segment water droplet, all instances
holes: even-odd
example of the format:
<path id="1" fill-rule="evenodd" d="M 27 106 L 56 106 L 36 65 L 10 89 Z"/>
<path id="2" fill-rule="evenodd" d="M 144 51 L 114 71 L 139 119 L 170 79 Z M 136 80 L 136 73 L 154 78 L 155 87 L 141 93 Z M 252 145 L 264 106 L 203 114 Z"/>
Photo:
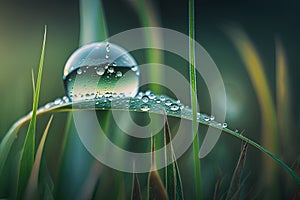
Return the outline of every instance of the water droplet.
<path id="1" fill-rule="evenodd" d="M 234 132 L 238 133 L 240 131 L 237 129 L 235 129 Z"/>
<path id="2" fill-rule="evenodd" d="M 146 95 L 142 97 L 142 101 L 145 103 L 147 103 L 149 100 L 148 95 L 147 97 Z"/>
<path id="3" fill-rule="evenodd" d="M 117 71 L 116 76 L 118 77 L 122 77 L 122 75 L 123 75 L 121 71 Z"/>
<path id="4" fill-rule="evenodd" d="M 165 96 L 161 95 L 160 98 L 161 101 L 165 101 L 166 97 L 165 99 Z"/>
<path id="5" fill-rule="evenodd" d="M 107 43 L 106 48 L 106 52 L 110 52 L 110 45 L 111 44 Z"/>
<path id="6" fill-rule="evenodd" d="M 110 101 L 114 100 L 113 99 L 113 96 L 109 96 L 108 99 Z"/>
<path id="7" fill-rule="evenodd" d="M 209 120 L 210 122 L 210 118 L 208 116 L 204 116 L 204 121 L 208 122 Z"/>
<path id="8" fill-rule="evenodd" d="M 61 98 L 57 98 L 56 100 L 55 98 L 54 104 L 56 105 L 60 105 L 62 103 L 62 99 Z"/>
<path id="9" fill-rule="evenodd" d="M 130 69 L 135 72 L 136 71 L 138 70 L 138 66 L 134 66 Z"/>
<path id="10" fill-rule="evenodd" d="M 47 103 L 44 107 L 45 109 L 49 109 L 50 108 L 52 104 L 51 103 Z"/>
<path id="11" fill-rule="evenodd" d="M 210 117 L 211 122 L 212 121 L 216 118 L 212 115 Z"/>
<path id="12" fill-rule="evenodd" d="M 100 67 L 96 69 L 96 73 L 101 76 L 105 73 L 105 69 L 102 67 Z"/>
<path id="13" fill-rule="evenodd" d="M 105 56 L 106 59 L 109 59 L 109 55 L 107 53 Z"/>
<path id="14" fill-rule="evenodd" d="M 125 97 L 133 97 L 137 94 L 139 86 L 139 75 L 136 74 L 139 70 L 136 62 L 132 56 L 124 49 L 112 43 L 109 44 L 109 57 L 108 55 L 106 42 L 96 42 L 98 43 L 93 43 L 83 46 L 74 52 L 68 60 L 65 66 L 63 77 L 65 87 L 67 96 L 71 101 L 78 101 L 86 99 L 85 94 L 98 94 L 96 95 L 90 95 L 89 99 L 95 98 L 99 98 L 99 95 L 103 95 L 107 92 L 117 93 L 118 94 L 123 93 Z M 137 68 L 134 72 L 132 68 Z M 116 73 L 113 76 L 112 73 Z M 81 76 L 75 76 L 79 74 Z"/>
<path id="15" fill-rule="evenodd" d="M 227 127 L 227 123 L 224 122 L 222 125 L 223 128 L 226 128 Z"/>
<path id="16" fill-rule="evenodd" d="M 178 105 L 173 103 L 174 104 L 171 104 L 170 108 L 172 111 L 176 111 L 180 108 L 179 107 Z"/>
<path id="17" fill-rule="evenodd" d="M 109 73 L 114 73 L 114 68 L 113 67 L 109 67 L 108 70 Z"/>
<path id="18" fill-rule="evenodd" d="M 66 96 L 65 96 L 62 98 L 63 102 L 68 103 L 69 102 L 69 98 Z"/>
<path id="19" fill-rule="evenodd" d="M 140 108 L 142 111 L 149 111 L 150 109 L 149 105 L 147 104 L 142 104 Z"/>
<path id="20" fill-rule="evenodd" d="M 78 69 L 77 72 L 78 75 L 82 74 L 82 69 Z"/>
<path id="21" fill-rule="evenodd" d="M 155 99 L 156 97 L 156 95 L 152 92 L 148 95 L 150 99 Z"/>
<path id="22" fill-rule="evenodd" d="M 165 101 L 165 105 L 170 106 L 172 104 L 171 100 L 168 99 Z"/>

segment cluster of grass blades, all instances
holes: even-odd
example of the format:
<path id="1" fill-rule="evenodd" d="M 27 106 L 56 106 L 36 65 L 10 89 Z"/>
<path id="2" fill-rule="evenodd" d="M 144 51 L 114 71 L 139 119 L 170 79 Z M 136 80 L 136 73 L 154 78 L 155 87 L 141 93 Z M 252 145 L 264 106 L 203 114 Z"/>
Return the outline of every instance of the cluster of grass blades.
<path id="1" fill-rule="evenodd" d="M 163 140 L 164 146 L 172 142 L 170 129 L 167 116 L 186 119 L 192 121 L 195 128 L 199 123 L 221 130 L 225 133 L 229 134 L 245 142 L 244 144 L 225 199 L 235 199 L 239 196 L 244 180 L 241 181 L 241 175 L 245 164 L 246 152 L 249 144 L 267 155 L 271 158 L 290 174 L 298 186 L 300 186 L 300 179 L 292 169 L 275 155 L 257 143 L 245 136 L 237 132 L 231 130 L 222 124 L 212 120 L 207 120 L 210 116 L 196 113 L 196 91 L 194 53 L 194 48 L 192 42 L 190 46 L 191 64 L 190 71 L 192 94 L 192 109 L 185 108 L 178 112 L 174 112 L 166 107 L 162 107 L 167 111 L 163 112 L 159 109 L 151 109 L 145 112 L 141 109 L 141 104 L 137 103 L 138 97 L 131 98 L 129 104 L 134 104 L 135 108 L 125 106 L 128 99 L 117 98 L 122 103 L 115 107 L 110 104 L 100 104 L 95 107 L 95 101 L 80 101 L 73 104 L 64 98 L 44 106 L 38 109 L 38 102 L 42 77 L 43 62 L 45 54 L 46 34 L 46 29 L 45 31 L 37 81 L 34 85 L 34 99 L 32 112 L 17 121 L 14 124 L 1 141 L 0 148 L 0 176 L 2 173 L 11 148 L 20 128 L 24 125 L 29 122 L 29 126 L 22 149 L 20 160 L 16 198 L 19 199 L 25 197 L 29 199 L 38 198 L 47 198 L 51 199 L 60 190 L 58 182 L 62 181 L 59 176 L 54 182 L 54 187 L 50 175 L 46 176 L 47 172 L 42 171 L 47 167 L 43 167 L 43 157 L 42 153 L 48 132 L 52 121 L 51 117 L 36 151 L 35 149 L 36 127 L 36 117 L 46 114 L 61 112 L 73 112 L 77 110 L 95 109 L 100 111 L 123 110 L 129 110 L 130 112 L 153 113 L 164 116 L 164 129 Z M 156 142 L 157 138 L 152 137 L 151 143 L 152 161 L 152 168 L 146 179 L 147 183 L 147 199 L 183 199 L 184 195 L 184 187 L 181 182 L 180 169 L 173 152 L 171 144 L 169 149 L 165 148 L 165 159 L 171 159 L 174 161 L 161 172 L 156 170 L 155 159 Z M 97 1 L 88 1 L 80 0 L 81 6 L 82 24 L 80 44 L 81 45 L 94 41 L 101 41 L 106 39 L 107 35 L 106 27 L 101 4 Z M 88 161 L 92 163 L 91 174 L 87 179 L 89 188 L 83 187 L 82 197 L 97 198 L 101 196 L 101 183 L 96 181 L 106 174 L 101 163 Z M 132 182 L 131 193 L 131 199 L 143 199 L 145 191 L 142 187 L 144 179 L 139 174 L 133 173 L 131 177 Z M 200 184 L 200 162 L 198 156 L 199 142 L 197 136 L 194 143 L 195 181 L 197 194 L 197 198 L 201 199 Z M 190 0 L 190 38 L 194 39 L 194 16 L 193 12 L 194 8 L 193 0 Z M 69 123 L 66 129 L 66 140 L 68 140 L 76 134 L 72 128 L 73 124 Z M 64 146 L 61 159 L 60 168 L 64 167 L 64 157 L 68 152 Z M 219 190 L 221 182 L 217 182 L 215 192 L 215 200 L 220 198 Z M 118 191 L 124 191 L 125 187 L 122 182 L 115 185 Z M 89 20 L 90 16 L 93 19 L 95 15 L 87 16 L 95 12 L 98 19 Z M 111 117 L 108 113 L 105 120 L 108 125 Z M 119 198 L 125 194 L 121 192 L 116 194 L 115 198 Z M 170 98 L 170 102 L 177 102 Z M 68 121 L 72 120 L 71 114 Z M 192 135 L 198 135 L 194 131 Z M 89 29 L 91 27 L 95 28 L 93 30 Z M 120 175 L 119 179 L 124 178 Z M 110 129 L 109 125 L 106 129 Z M 93 34 L 89 35 L 91 31 Z M 198 130 L 194 128 L 193 131 Z"/>

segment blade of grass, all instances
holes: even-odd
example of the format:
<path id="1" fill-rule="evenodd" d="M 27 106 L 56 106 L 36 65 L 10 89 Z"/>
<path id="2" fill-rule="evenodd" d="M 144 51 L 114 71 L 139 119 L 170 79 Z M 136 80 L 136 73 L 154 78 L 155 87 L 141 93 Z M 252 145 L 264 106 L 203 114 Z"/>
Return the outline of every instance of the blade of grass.
<path id="1" fill-rule="evenodd" d="M 189 55 L 190 75 L 191 95 L 191 99 L 192 117 L 193 121 L 192 126 L 193 126 L 192 130 L 192 134 L 195 136 L 193 144 L 194 161 L 195 167 L 195 175 L 197 199 L 201 199 L 201 186 L 200 167 L 200 160 L 198 156 L 199 152 L 199 142 L 198 133 L 197 112 L 197 93 L 196 80 L 196 76 L 195 65 L 196 67 L 195 58 L 195 35 L 194 24 L 195 26 L 194 17 L 194 0 L 189 0 Z"/>
<path id="2" fill-rule="evenodd" d="M 27 199 L 36 199 L 38 194 L 38 179 L 40 168 L 41 161 L 42 155 L 44 148 L 44 146 L 47 136 L 51 123 L 52 123 L 53 115 L 52 115 L 45 129 L 39 145 L 37 150 L 33 167 L 31 173 L 26 190 L 25 195 Z"/>
<path id="3" fill-rule="evenodd" d="M 181 179 L 179 170 L 177 162 L 174 156 L 175 156 L 174 153 L 173 149 L 172 142 L 168 120 L 166 114 L 164 116 L 165 123 L 164 128 L 164 136 L 165 156 L 165 163 L 168 163 L 168 159 L 171 159 L 171 164 L 166 167 L 165 168 L 165 185 L 168 195 L 169 199 L 183 199 L 183 191 Z M 167 144 L 171 144 L 168 147 Z M 169 147 L 169 149 L 166 148 Z"/>
<path id="4" fill-rule="evenodd" d="M 264 69 L 262 62 L 254 46 L 249 39 L 245 33 L 236 28 L 230 28 L 232 29 L 227 29 L 227 33 L 233 42 L 237 49 L 244 62 L 254 87 L 255 91 L 257 95 L 261 110 L 262 122 L 262 144 L 276 154 L 278 153 L 278 135 L 276 115 L 275 108 L 270 91 L 271 91 L 267 83 L 267 79 L 263 69 Z M 275 166 L 269 158 L 264 158 L 263 161 L 262 179 L 265 186 L 270 187 L 275 187 L 271 190 L 278 191 L 277 180 L 278 176 L 277 175 L 277 166 Z"/>
<path id="5" fill-rule="evenodd" d="M 128 0 L 133 6 L 137 12 L 141 23 L 143 27 L 160 27 L 161 25 L 158 15 L 156 11 L 155 6 L 152 0 Z M 145 32 L 146 40 L 146 42 L 148 46 L 152 46 L 152 44 L 162 44 L 162 39 L 161 35 L 157 32 L 153 31 L 149 32 Z M 147 52 L 147 63 L 163 63 L 163 58 L 162 54 L 158 51 L 152 49 L 148 49 Z M 163 78 L 161 73 L 158 73 L 152 69 L 150 70 L 153 70 L 149 72 L 149 77 L 152 82 L 154 82 L 159 83 L 162 78 Z M 155 85 L 151 86 L 149 86 L 151 90 L 155 91 L 157 93 L 161 92 L 159 86 Z"/>
<path id="6" fill-rule="evenodd" d="M 134 200 L 141 200 L 142 198 L 140 186 L 137 175 L 136 173 L 133 173 L 133 177 L 132 192 L 131 199 Z"/>
<path id="7" fill-rule="evenodd" d="M 240 182 L 241 178 L 245 163 L 247 150 L 248 146 L 248 143 L 245 143 L 243 146 L 242 150 L 240 154 L 240 156 L 233 174 L 231 181 L 226 198 L 226 200 L 233 199 L 234 194 L 235 195 L 235 199 L 239 199 L 239 194 L 236 194 L 240 187 Z"/>
<path id="8" fill-rule="evenodd" d="M 220 176 L 217 180 L 216 185 L 215 183 L 214 198 L 212 199 L 217 200 L 221 199 L 220 196 L 220 188 L 222 180 L 222 179 Z"/>
<path id="9" fill-rule="evenodd" d="M 34 73 L 32 68 L 31 72 L 32 80 L 33 94 L 33 98 L 34 100 L 35 92 L 35 88 L 36 88 L 35 84 Z"/>
<path id="10" fill-rule="evenodd" d="M 288 147 L 292 146 L 291 144 L 291 140 L 290 136 L 291 132 L 291 128 L 290 130 L 292 120 L 291 117 L 290 85 L 289 82 L 288 69 L 286 57 L 282 43 L 279 39 L 277 39 L 275 45 L 276 43 L 276 77 L 277 107 L 277 119 L 279 131 L 279 133 L 281 137 L 282 148 L 284 148 L 284 152 L 286 152 L 285 156 L 289 156 L 292 152 L 287 149 Z"/>
<path id="11" fill-rule="evenodd" d="M 38 104 L 38 100 L 40 87 L 42 72 L 43 63 L 44 59 L 44 54 L 46 38 L 46 26 L 44 36 L 42 51 L 40 61 L 38 78 L 37 83 L 37 87 L 35 88 L 34 95 L 34 100 L 33 104 L 32 117 L 31 116 L 27 116 L 21 119 L 14 123 L 5 136 L 2 140 L 0 146 L 0 161 L 1 159 L 0 166 L 0 174 L 1 174 L 9 152 L 13 142 L 17 135 L 17 133 L 19 129 L 23 124 L 29 120 L 33 121 L 28 129 L 28 133 L 30 129 L 31 130 L 35 129 L 35 125 L 36 113 Z M 28 136 L 31 137 L 30 139 L 32 140 L 32 135 Z"/>
<path id="12" fill-rule="evenodd" d="M 152 152 L 151 156 L 152 162 L 151 170 L 148 177 L 148 199 L 150 200 L 154 199 L 167 200 L 168 198 L 166 189 L 165 189 L 159 174 L 158 175 L 158 171 L 156 170 L 155 151 L 155 144 L 154 137 L 152 137 L 151 142 L 151 152 Z"/>
<path id="13" fill-rule="evenodd" d="M 103 5 L 101 0 L 88 0 L 90 1 L 83 0 L 79 0 L 80 12 L 80 31 L 79 46 L 81 46 L 92 42 L 99 41 L 103 41 L 107 39 L 108 34 L 106 22 L 104 12 Z M 60 191 L 61 186 L 59 185 L 65 180 L 62 180 L 65 175 L 67 171 L 74 170 L 73 174 L 77 170 L 84 168 L 81 164 L 87 164 L 87 162 L 84 162 L 85 158 L 81 156 L 77 167 L 70 169 L 66 161 L 68 157 L 73 156 L 74 152 L 71 151 L 75 149 L 81 152 L 78 147 L 79 143 L 74 142 L 75 141 L 78 141 L 76 130 L 73 121 L 72 113 L 70 113 L 68 117 L 68 123 L 66 124 L 62 149 L 59 160 L 59 169 L 55 179 L 58 184 L 55 185 L 55 192 L 53 192 L 59 196 L 63 196 L 65 191 Z M 69 188 L 72 187 L 71 184 L 74 185 L 78 184 L 74 181 L 70 183 Z M 75 177 L 69 177 L 68 179 L 69 183 Z M 68 141 L 73 141 L 72 144 Z"/>
<path id="14" fill-rule="evenodd" d="M 107 28 L 106 23 L 103 6 L 101 0 L 91 0 L 87 1 L 85 0 L 80 0 L 80 46 L 86 44 L 97 41 L 102 41 L 106 40 L 108 35 L 107 32 Z"/>
<path id="15" fill-rule="evenodd" d="M 243 141 L 248 143 L 252 146 L 259 150 L 267 155 L 275 161 L 285 170 L 290 174 L 293 179 L 297 184 L 300 188 L 300 179 L 295 172 L 274 154 L 257 143 L 245 136 L 241 134 L 227 128 L 223 128 L 218 125 L 220 123 L 213 123 L 205 121 L 200 118 L 198 122 L 198 123 L 215 128 L 221 130 L 225 133 L 229 134 Z M 66 103 L 56 106 L 45 109 L 38 110 L 37 115 L 37 116 L 49 113 L 62 112 L 70 112 L 78 110 L 78 108 L 76 110 L 76 105 L 79 104 L 82 106 L 79 109 L 89 109 L 90 102 L 86 101 L 81 101 L 83 102 L 79 102 L 73 103 L 74 108 L 72 108 L 72 103 Z M 32 116 L 33 115 L 29 114 L 21 118 L 16 122 L 14 124 L 10 129 L 4 139 L 7 138 L 11 138 L 11 135 L 19 130 L 21 126 L 25 125 L 31 118 Z M 167 117 L 168 116 L 185 119 L 190 120 L 192 120 L 192 118 L 179 115 L 171 114 L 167 114 Z M 105 108 L 99 108 L 99 112 L 101 110 L 121 110 L 123 109 Z M 151 110 L 147 112 L 149 112 L 158 114 L 162 114 L 161 111 L 157 112 L 151 111 Z M 140 111 L 134 110 L 128 110 L 131 112 L 138 112 Z M 95 105 L 95 102 L 93 100 L 92 105 Z M 138 99 L 139 98 L 135 99 L 137 101 Z M 88 104 L 89 105 L 84 105 L 84 104 Z"/>
<path id="16" fill-rule="evenodd" d="M 103 172 L 103 167 L 102 165 L 98 160 L 94 161 L 92 166 L 86 179 L 80 190 L 79 195 L 78 194 L 79 199 L 92 199 L 94 192 L 96 189 L 97 183 L 100 177 Z"/>
<path id="17" fill-rule="evenodd" d="M 29 125 L 24 144 L 21 154 L 19 172 L 17 191 L 17 199 L 20 199 L 24 193 L 33 165 L 34 161 L 35 147 L 35 143 L 36 121 L 36 114 L 38 107 L 39 96 L 40 92 L 41 82 L 43 67 L 45 51 L 46 39 L 46 25 L 45 27 L 44 36 L 41 55 L 40 60 L 38 76 L 35 90 L 34 95 L 33 105 L 32 112 L 32 117 Z"/>

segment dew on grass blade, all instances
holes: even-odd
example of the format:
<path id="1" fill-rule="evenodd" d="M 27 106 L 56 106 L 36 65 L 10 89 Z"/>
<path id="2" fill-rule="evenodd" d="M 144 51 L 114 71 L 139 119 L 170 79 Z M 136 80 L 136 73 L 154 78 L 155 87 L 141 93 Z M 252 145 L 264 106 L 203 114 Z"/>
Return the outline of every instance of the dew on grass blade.
<path id="1" fill-rule="evenodd" d="M 83 46 L 74 52 L 68 60 L 65 66 L 64 71 L 63 78 L 67 96 L 71 101 L 90 100 L 98 98 L 108 93 L 120 95 L 121 93 L 125 97 L 134 97 L 137 93 L 139 85 L 139 69 L 135 60 L 126 50 L 114 44 L 105 42 L 96 42 L 98 43 L 93 43 Z"/>

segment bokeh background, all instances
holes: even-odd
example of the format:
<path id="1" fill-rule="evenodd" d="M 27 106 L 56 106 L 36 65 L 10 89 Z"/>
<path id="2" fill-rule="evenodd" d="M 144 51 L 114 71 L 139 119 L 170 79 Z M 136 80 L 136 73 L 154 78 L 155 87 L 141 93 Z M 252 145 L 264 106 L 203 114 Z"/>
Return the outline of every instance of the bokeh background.
<path id="1" fill-rule="evenodd" d="M 232 27 L 237 27 L 249 37 L 262 61 L 271 96 L 277 111 L 278 103 L 278 82 L 282 81 L 277 79 L 278 71 L 276 67 L 276 41 L 280 41 L 285 53 L 287 78 L 283 84 L 287 86 L 285 101 L 286 108 L 284 113 L 276 113 L 278 126 L 281 120 L 280 115 L 284 116 L 285 123 L 282 131 L 277 127 L 279 140 L 277 155 L 296 170 L 299 159 L 300 146 L 300 96 L 299 87 L 300 83 L 299 54 L 300 34 L 299 17 L 299 4 L 292 0 L 282 1 L 283 0 L 266 1 L 254 0 L 250 1 L 232 0 L 225 1 L 217 0 L 201 0 L 196 2 L 195 13 L 196 39 L 209 53 L 217 65 L 223 77 L 227 94 L 227 122 L 230 128 L 244 131 L 246 135 L 260 143 L 264 143 L 263 139 L 261 106 L 250 76 L 240 55 L 226 31 Z M 0 138 L 2 138 L 13 122 L 31 110 L 32 104 L 32 94 L 31 69 L 36 73 L 39 61 L 44 25 L 48 27 L 46 54 L 40 100 L 40 106 L 65 94 L 62 79 L 62 74 L 65 62 L 74 50 L 78 47 L 80 26 L 79 5 L 78 1 L 61 1 L 57 0 L 47 1 L 23 1 L 19 0 L 11 1 L 0 0 L 0 89 L 1 95 L 0 106 Z M 237 139 L 223 134 L 212 154 L 202 160 L 204 176 L 223 176 L 225 189 L 229 181 L 240 152 L 241 142 Z M 130 0 L 104 0 L 103 2 L 109 35 L 113 35 L 126 30 L 144 26 Z M 153 1 L 153 9 L 158 21 L 158 25 L 188 34 L 188 1 L 160 1 Z M 57 164 L 55 152 L 61 148 L 62 135 L 66 119 L 66 114 L 56 114 L 46 147 L 46 152 L 50 170 L 54 173 Z M 250 147 L 245 170 L 249 180 L 248 188 L 256 188 L 257 183 L 263 183 L 259 178 L 264 170 L 260 163 L 265 156 L 260 152 Z M 285 172 L 281 168 L 278 176 L 280 180 L 284 179 L 291 187 L 279 185 L 283 191 L 280 197 L 291 197 L 299 190 Z M 199 89 L 198 96 L 201 102 L 200 109 L 209 114 L 209 104 L 204 87 L 199 79 Z M 38 121 L 38 129 L 42 130 L 45 125 L 47 118 L 42 116 Z M 212 179 L 205 187 L 208 191 L 212 191 L 216 180 Z M 207 170 L 212 166 L 214 171 Z M 180 68 L 174 62 L 174 67 Z M 261 195 L 257 190 L 256 195 Z"/>

